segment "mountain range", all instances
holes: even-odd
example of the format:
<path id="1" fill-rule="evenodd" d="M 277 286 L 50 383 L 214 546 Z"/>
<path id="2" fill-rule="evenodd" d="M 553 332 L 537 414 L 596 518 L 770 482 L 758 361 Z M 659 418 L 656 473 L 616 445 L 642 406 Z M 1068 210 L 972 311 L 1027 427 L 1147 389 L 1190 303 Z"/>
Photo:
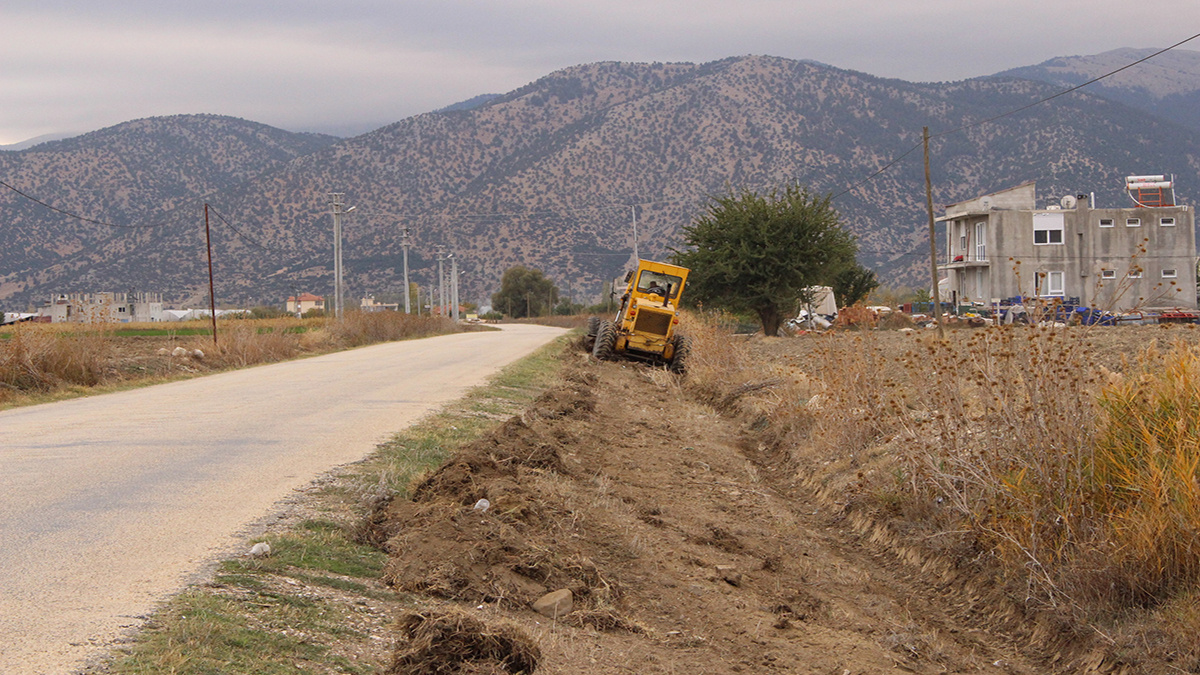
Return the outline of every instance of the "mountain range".
<path id="1" fill-rule="evenodd" d="M 355 210 L 344 219 L 347 297 L 400 290 L 400 227 L 411 227 L 414 243 L 410 259 L 414 281 L 432 283 L 438 245 L 455 252 L 467 301 L 486 301 L 504 270 L 515 264 L 539 267 L 576 299 L 597 299 L 605 283 L 633 261 L 635 217 L 639 255 L 659 259 L 679 244 L 680 228 L 703 210 L 709 195 L 745 188 L 763 190 L 794 181 L 831 195 L 847 226 L 859 237 L 860 259 L 892 284 L 924 284 L 928 248 L 920 144 L 922 127 L 930 126 L 935 201 L 948 203 L 1036 179 L 1043 198 L 1094 191 L 1100 204 L 1123 203 L 1122 176 L 1138 173 L 1177 173 L 1182 198 L 1192 195 L 1200 168 L 1200 126 L 1175 103 L 1200 92 L 1200 54 L 1189 51 L 1152 79 L 1115 78 L 992 122 L 976 124 L 1046 97 L 1124 58 L 1139 59 L 1136 51 L 1057 59 L 1023 70 L 952 83 L 911 83 L 804 61 L 752 55 L 705 63 L 593 63 L 560 70 L 505 95 L 485 95 L 446 109 L 415 116 L 350 139 L 288 132 L 234 118 L 199 115 L 144 119 L 15 152 L 0 152 L 0 180 L 86 221 L 49 210 L 6 189 L 0 192 L 0 302 L 15 309 L 64 291 L 158 290 L 179 304 L 196 303 L 208 293 L 203 204 L 208 204 L 219 303 L 277 303 L 296 290 L 328 295 L 332 288 L 330 192 L 340 192 Z"/>

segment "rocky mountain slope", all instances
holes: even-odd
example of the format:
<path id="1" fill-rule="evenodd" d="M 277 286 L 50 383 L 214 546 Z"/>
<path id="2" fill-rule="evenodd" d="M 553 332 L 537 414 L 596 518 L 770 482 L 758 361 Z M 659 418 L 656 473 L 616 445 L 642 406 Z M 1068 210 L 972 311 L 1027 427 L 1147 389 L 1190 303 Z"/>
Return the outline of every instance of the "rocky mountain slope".
<path id="1" fill-rule="evenodd" d="M 49 210 L 0 187 L 0 298 L 36 285 L 40 292 L 64 292 L 68 290 L 158 290 L 151 271 L 148 278 L 130 277 L 118 259 L 124 251 L 132 250 L 140 240 L 128 233 L 172 218 L 177 210 L 188 207 L 194 215 L 201 199 L 261 175 L 337 140 L 328 136 L 294 133 L 239 119 L 210 115 L 184 115 L 137 120 L 64 140 L 40 144 L 22 151 L 0 153 L 0 180 L 64 210 L 118 227 L 77 220 Z M 54 272 L 63 261 L 80 261 L 82 255 L 92 264 L 115 264 L 97 287 L 63 284 Z M 155 247 L 170 248 L 172 241 L 149 238 Z"/>
<path id="2" fill-rule="evenodd" d="M 275 302 L 297 288 L 327 295 L 332 290 L 329 191 L 344 192 L 346 204 L 358 207 L 345 221 L 347 297 L 400 288 L 400 226 L 412 226 L 416 242 L 410 260 L 416 281 L 431 283 L 435 245 L 457 250 L 465 300 L 486 300 L 505 268 L 517 263 L 540 267 L 575 297 L 598 298 L 604 281 L 620 272 L 633 258 L 632 218 L 636 211 L 641 256 L 663 258 L 677 244 L 679 229 L 704 208 L 706 196 L 730 188 L 764 189 L 792 180 L 838 196 L 835 204 L 860 240 L 862 259 L 894 283 L 922 283 L 927 246 L 920 148 L 874 180 L 846 190 L 919 143 L 923 125 L 937 134 L 1022 106 L 1058 90 L 1050 84 L 1006 78 L 986 78 L 953 83 L 916 84 L 775 57 L 740 57 L 704 64 L 595 63 L 565 69 L 474 108 L 418 115 L 366 134 L 287 159 L 285 149 L 266 158 L 257 176 L 238 183 L 229 165 L 229 185 L 213 186 L 208 201 L 232 223 L 214 222 L 219 302 Z M 1196 174 L 1200 160 L 1200 134 L 1138 110 L 1081 92 L 1002 120 L 934 139 L 932 157 L 936 202 L 948 203 L 1036 178 L 1044 197 L 1095 190 L 1101 203 L 1118 203 L 1122 176 L 1132 173 Z M 184 194 L 199 194 L 206 188 L 193 185 L 156 209 L 123 193 L 124 180 L 112 179 L 103 186 L 81 183 L 114 205 L 87 211 L 113 218 L 151 212 L 168 226 L 99 235 L 48 254 L 4 255 L 0 302 L 17 303 L 53 292 L 130 287 L 166 292 L 179 300 L 198 300 L 206 289 L 202 220 Z M 165 160 L 152 172 L 130 156 L 126 178 L 184 181 L 191 171 Z M 43 216 L 41 241 L 63 241 L 64 222 Z M 69 193 L 81 200 L 80 178 L 53 184 L 55 198 Z M 1189 197 L 1189 180 L 1182 178 L 1179 194 Z"/>
<path id="3" fill-rule="evenodd" d="M 1088 93 L 1125 104 L 1195 130 L 1200 130 L 1200 51 L 1177 49 L 1160 55 L 1149 61 L 1088 86 Z M 1036 65 L 1012 69 L 999 73 L 996 77 L 1015 77 L 1046 82 L 1058 86 L 1069 87 L 1083 83 L 1153 54 L 1158 48 L 1136 49 L 1124 48 L 1088 56 L 1059 57 Z"/>

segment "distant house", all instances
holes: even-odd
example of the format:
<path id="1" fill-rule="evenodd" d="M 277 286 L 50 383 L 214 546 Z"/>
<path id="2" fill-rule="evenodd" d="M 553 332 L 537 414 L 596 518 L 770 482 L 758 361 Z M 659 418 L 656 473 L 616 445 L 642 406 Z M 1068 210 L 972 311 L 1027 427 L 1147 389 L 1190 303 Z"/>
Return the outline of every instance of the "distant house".
<path id="1" fill-rule="evenodd" d="M 157 293 L 119 293 L 101 292 L 92 293 L 60 294 L 38 307 L 37 315 L 53 323 L 75 322 L 80 323 L 107 323 L 158 322 L 164 320 L 162 297 Z"/>
<path id="2" fill-rule="evenodd" d="M 290 296 L 287 300 L 287 311 L 291 313 L 299 312 L 301 315 L 313 309 L 325 310 L 324 297 L 305 292 L 301 294 L 297 300 L 296 296 Z"/>
<path id="3" fill-rule="evenodd" d="M 361 311 L 368 312 L 395 311 L 399 311 L 399 303 L 382 303 L 376 302 L 374 296 L 369 296 L 361 299 L 360 306 Z"/>
<path id="4" fill-rule="evenodd" d="M 1190 207 L 1176 205 L 1173 195 L 1151 201 L 1146 194 L 1131 191 L 1140 206 L 1096 209 L 1089 194 L 1069 195 L 1037 209 L 1035 183 L 1029 183 L 947 206 L 945 215 L 937 220 L 946 224 L 946 257 L 937 268 L 947 276 L 940 284 L 943 301 L 989 304 L 1016 296 L 1055 299 L 1108 310 L 1197 308 L 1194 212 Z"/>

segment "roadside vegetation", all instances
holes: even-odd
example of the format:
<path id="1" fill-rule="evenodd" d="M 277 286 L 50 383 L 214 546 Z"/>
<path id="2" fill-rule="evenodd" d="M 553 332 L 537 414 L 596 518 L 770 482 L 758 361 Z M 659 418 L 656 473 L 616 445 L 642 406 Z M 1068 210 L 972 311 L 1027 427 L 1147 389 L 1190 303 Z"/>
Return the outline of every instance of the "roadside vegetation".
<path id="1" fill-rule="evenodd" d="M 214 347 L 209 323 L 163 324 L 21 324 L 0 331 L 0 406 L 7 407 L 180 378 L 207 372 L 244 367 L 382 342 L 449 333 L 461 329 L 448 319 L 391 312 L 369 313 L 353 312 L 342 320 L 284 318 L 219 320 L 217 342 Z"/>
<path id="2" fill-rule="evenodd" d="M 464 399 L 393 437 L 366 460 L 337 471 L 290 507 L 287 519 L 253 541 L 269 543 L 271 554 L 264 557 L 238 556 L 221 562 L 212 580 L 177 596 L 151 618 L 144 630 L 110 662 L 91 672 L 128 674 L 275 673 L 383 673 L 391 661 L 393 644 L 384 638 L 398 608 L 406 606 L 406 598 L 381 583 L 386 555 L 375 547 L 359 543 L 364 515 L 377 501 L 405 496 L 412 483 L 441 464 L 453 449 L 479 438 L 534 399 L 556 379 L 566 338 L 561 338 L 504 370 L 488 384 L 470 392 Z"/>
<path id="3" fill-rule="evenodd" d="M 689 321 L 695 346 L 686 389 L 724 412 L 749 415 L 759 435 L 801 483 L 842 514 L 844 522 L 909 558 L 946 566 L 946 576 L 987 590 L 978 609 L 1001 625 L 1067 665 L 1089 653 L 1103 653 L 1106 665 L 1132 667 L 1138 672 L 1198 672 L 1200 664 L 1200 458 L 1200 349 L 1194 329 L 1013 327 L 952 331 L 946 343 L 922 333 L 862 330 L 780 340 L 735 338 L 722 314 L 706 313 Z M 1147 337 L 1140 354 L 1100 364 L 1104 344 L 1134 330 Z"/>

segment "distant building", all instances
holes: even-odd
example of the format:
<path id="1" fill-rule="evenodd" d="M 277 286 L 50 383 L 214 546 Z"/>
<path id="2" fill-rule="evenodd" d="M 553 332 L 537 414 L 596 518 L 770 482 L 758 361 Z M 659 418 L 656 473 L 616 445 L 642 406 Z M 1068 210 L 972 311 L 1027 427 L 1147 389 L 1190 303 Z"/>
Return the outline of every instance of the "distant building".
<path id="1" fill-rule="evenodd" d="M 61 294 L 43 303 L 38 309 L 37 315 L 54 323 L 76 322 L 81 323 L 107 323 L 158 322 L 164 320 L 162 297 L 157 293 L 119 293 L 102 292 L 92 293 Z"/>
<path id="2" fill-rule="evenodd" d="M 1033 182 L 947 206 L 945 215 L 937 220 L 946 224 L 946 258 L 937 268 L 947 276 L 942 282 L 942 300 L 988 304 L 1016 296 L 1056 299 L 1108 310 L 1197 308 L 1194 212 L 1190 207 L 1176 205 L 1169 181 L 1159 181 L 1168 187 L 1151 201 L 1149 192 L 1128 189 L 1140 207 L 1094 209 L 1090 195 L 1069 195 L 1043 209 L 1036 208 L 1036 188 Z"/>
<path id="3" fill-rule="evenodd" d="M 324 310 L 325 308 L 323 296 L 318 296 L 305 292 L 300 295 L 298 300 L 294 295 L 287 298 L 287 312 L 294 313 L 298 312 L 302 314 L 313 309 Z M 297 303 L 299 307 L 297 310 Z"/>
<path id="4" fill-rule="evenodd" d="M 372 295 L 361 299 L 360 306 L 361 311 L 368 312 L 395 311 L 399 311 L 399 303 L 377 303 Z"/>

